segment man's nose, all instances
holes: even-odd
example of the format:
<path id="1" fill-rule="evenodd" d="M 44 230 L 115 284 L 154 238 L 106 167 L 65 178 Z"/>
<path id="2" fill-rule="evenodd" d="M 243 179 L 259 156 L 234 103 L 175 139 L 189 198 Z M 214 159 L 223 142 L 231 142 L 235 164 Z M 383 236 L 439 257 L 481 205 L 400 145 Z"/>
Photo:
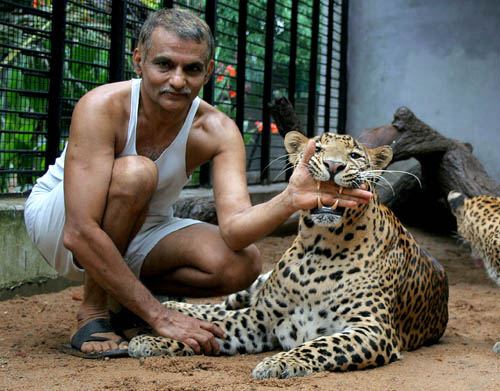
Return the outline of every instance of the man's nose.
<path id="1" fill-rule="evenodd" d="M 185 87 L 186 83 L 185 75 L 183 70 L 181 69 L 175 69 L 175 70 L 171 76 L 170 81 L 171 86 L 176 89 L 181 89 Z"/>

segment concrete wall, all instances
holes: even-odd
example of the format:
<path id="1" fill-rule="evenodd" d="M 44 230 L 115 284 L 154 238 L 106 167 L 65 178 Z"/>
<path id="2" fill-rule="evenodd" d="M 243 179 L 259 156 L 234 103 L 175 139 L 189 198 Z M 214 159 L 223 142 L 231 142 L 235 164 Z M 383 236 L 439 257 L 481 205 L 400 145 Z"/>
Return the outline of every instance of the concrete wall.
<path id="1" fill-rule="evenodd" d="M 493 179 L 500 180 L 500 1 L 496 0 L 351 0 L 349 12 L 348 77 L 348 132 L 357 136 L 363 129 L 391 122 L 395 109 L 401 105 L 407 106 L 421 119 L 446 136 L 468 142 L 473 145 L 475 153 Z"/>
<path id="2" fill-rule="evenodd" d="M 24 199 L 20 198 L 14 199 L 4 199 L 0 200 L 0 299 L 11 297 L 11 293 L 19 292 L 19 289 L 23 286 L 35 287 L 41 284 L 44 285 L 47 281 L 56 279 L 57 275 L 48 265 L 43 259 L 32 243 L 26 232 L 23 216 L 24 204 Z M 26 287 L 23 287 L 22 293 L 27 292 Z"/>

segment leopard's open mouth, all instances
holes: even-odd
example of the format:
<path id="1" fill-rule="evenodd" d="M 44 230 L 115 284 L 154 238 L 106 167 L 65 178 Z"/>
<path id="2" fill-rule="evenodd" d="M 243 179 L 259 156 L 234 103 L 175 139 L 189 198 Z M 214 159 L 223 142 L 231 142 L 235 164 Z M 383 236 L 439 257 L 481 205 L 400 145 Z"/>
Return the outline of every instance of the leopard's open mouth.
<path id="1" fill-rule="evenodd" d="M 335 209 L 328 207 L 323 206 L 323 207 L 318 208 L 314 208 L 310 210 L 310 214 L 313 215 L 325 215 L 332 214 L 336 215 L 341 216 L 344 214 L 345 208 L 343 207 L 338 207 Z"/>
<path id="2" fill-rule="evenodd" d="M 339 225 L 343 220 L 343 216 L 346 209 L 342 207 L 338 207 L 334 209 L 330 207 L 326 207 L 322 206 L 324 207 L 310 209 L 309 212 L 310 217 L 314 224 L 320 226 L 331 227 L 335 227 Z"/>

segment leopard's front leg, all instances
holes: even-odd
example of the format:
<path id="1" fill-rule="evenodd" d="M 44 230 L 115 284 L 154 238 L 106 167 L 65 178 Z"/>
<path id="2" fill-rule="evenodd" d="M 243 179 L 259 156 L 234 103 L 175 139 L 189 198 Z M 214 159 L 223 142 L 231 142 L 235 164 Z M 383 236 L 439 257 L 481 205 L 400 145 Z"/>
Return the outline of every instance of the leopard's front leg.
<path id="1" fill-rule="evenodd" d="M 211 322 L 220 327 L 225 333 L 225 339 L 216 338 L 221 354 L 232 355 L 239 353 L 256 353 L 274 348 L 276 343 L 268 334 L 264 314 L 251 308 L 247 308 L 239 310 L 225 310 L 219 305 L 205 305 L 171 302 L 164 302 L 165 306 L 190 316 Z M 140 335 L 129 341 L 129 354 L 133 357 L 140 357 L 164 355 L 175 356 L 190 355 L 194 354 L 191 348 L 187 345 L 166 337 L 147 335 Z"/>
<path id="2" fill-rule="evenodd" d="M 226 298 L 221 305 L 226 308 L 224 309 L 232 310 L 244 308 L 249 307 L 256 294 L 261 288 L 271 275 L 273 271 L 268 272 L 260 275 L 249 288 L 229 295 Z"/>
<path id="3" fill-rule="evenodd" d="M 306 375 L 321 371 L 342 371 L 376 367 L 396 360 L 399 356 L 399 350 L 395 342 L 388 339 L 380 326 L 366 326 L 368 327 L 349 328 L 342 332 L 336 333 L 331 336 L 323 336 L 307 342 L 293 349 L 270 356 L 259 363 L 252 372 L 253 377 L 257 379 L 274 378 L 287 378 Z"/>

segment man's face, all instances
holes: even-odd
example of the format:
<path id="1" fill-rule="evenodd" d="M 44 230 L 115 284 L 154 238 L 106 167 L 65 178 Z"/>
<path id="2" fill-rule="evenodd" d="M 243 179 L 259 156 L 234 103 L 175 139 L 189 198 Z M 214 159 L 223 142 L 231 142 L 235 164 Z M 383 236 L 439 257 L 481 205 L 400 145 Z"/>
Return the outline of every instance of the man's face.
<path id="1" fill-rule="evenodd" d="M 187 108 L 198 94 L 200 90 L 208 80 L 213 68 L 213 60 L 206 64 L 207 48 L 206 43 L 198 43 L 192 40 L 183 40 L 173 33 L 159 27 L 153 31 L 151 43 L 151 47 L 146 55 L 143 48 L 134 50 L 133 60 L 136 67 L 136 73 L 142 77 L 144 88 L 150 99 L 158 104 L 165 110 L 183 110 Z"/>

